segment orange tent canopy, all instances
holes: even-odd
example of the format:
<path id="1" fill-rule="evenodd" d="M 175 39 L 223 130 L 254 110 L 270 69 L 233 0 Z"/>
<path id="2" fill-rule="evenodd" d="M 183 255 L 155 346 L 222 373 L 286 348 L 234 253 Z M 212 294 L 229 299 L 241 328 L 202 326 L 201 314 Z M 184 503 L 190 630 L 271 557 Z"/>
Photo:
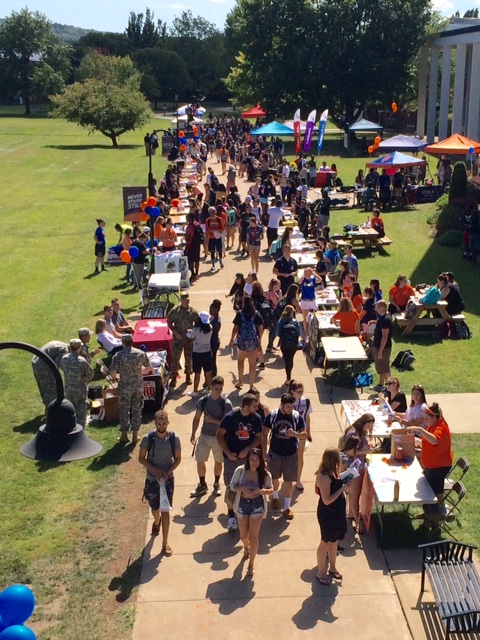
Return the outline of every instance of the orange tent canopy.
<path id="1" fill-rule="evenodd" d="M 242 113 L 242 118 L 257 118 L 264 117 L 266 114 L 261 107 L 257 103 L 257 105 Z"/>
<path id="2" fill-rule="evenodd" d="M 444 140 L 437 143 L 431 144 L 424 148 L 423 152 L 434 154 L 459 155 L 468 155 L 470 147 L 474 149 L 474 153 L 480 153 L 480 142 L 471 139 L 456 133 Z"/>

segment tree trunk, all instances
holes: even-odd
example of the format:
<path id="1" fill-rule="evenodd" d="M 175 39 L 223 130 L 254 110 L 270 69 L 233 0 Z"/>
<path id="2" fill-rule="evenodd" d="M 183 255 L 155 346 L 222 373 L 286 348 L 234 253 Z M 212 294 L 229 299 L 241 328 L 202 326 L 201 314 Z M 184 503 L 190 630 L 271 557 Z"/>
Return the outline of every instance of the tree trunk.
<path id="1" fill-rule="evenodd" d="M 117 137 L 116 134 L 110 134 L 108 137 L 111 139 L 113 147 L 117 147 L 119 146 L 117 141 Z"/>

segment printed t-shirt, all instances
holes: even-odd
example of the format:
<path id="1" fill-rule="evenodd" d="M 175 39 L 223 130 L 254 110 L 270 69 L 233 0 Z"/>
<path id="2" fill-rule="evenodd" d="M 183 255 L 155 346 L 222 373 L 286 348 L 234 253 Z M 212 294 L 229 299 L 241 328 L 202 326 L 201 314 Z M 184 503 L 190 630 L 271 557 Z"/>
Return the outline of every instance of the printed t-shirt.
<path id="1" fill-rule="evenodd" d="M 281 456 L 286 456 L 295 454 L 298 449 L 298 439 L 287 436 L 286 431 L 291 428 L 296 432 L 300 432 L 306 430 L 304 419 L 298 414 L 295 420 L 294 414 L 288 414 L 284 413 L 280 410 L 276 411 L 272 411 L 267 417 L 265 421 L 265 428 L 270 429 L 271 433 L 270 447 L 269 451 Z"/>
<path id="2" fill-rule="evenodd" d="M 256 435 L 262 432 L 262 421 L 258 414 L 251 414 L 243 416 L 240 409 L 236 409 L 226 414 L 222 420 L 220 428 L 225 430 L 225 441 L 229 450 L 233 453 L 239 454 L 244 449 L 250 446 L 254 440 Z"/>
<path id="3" fill-rule="evenodd" d="M 220 234 L 224 229 L 225 225 L 223 220 L 218 216 L 209 217 L 206 221 L 206 226 L 207 234 L 209 239 L 215 239 L 216 237 L 215 233 Z"/>

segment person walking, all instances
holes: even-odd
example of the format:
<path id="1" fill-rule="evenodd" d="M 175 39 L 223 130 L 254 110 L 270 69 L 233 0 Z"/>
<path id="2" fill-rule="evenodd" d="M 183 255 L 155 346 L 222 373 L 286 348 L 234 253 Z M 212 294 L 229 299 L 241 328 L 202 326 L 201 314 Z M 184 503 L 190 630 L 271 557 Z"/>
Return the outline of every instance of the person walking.
<path id="1" fill-rule="evenodd" d="M 180 367 L 180 356 L 184 353 L 186 380 L 187 385 L 191 384 L 193 340 L 187 337 L 187 331 L 193 328 L 199 316 L 196 310 L 190 307 L 190 301 L 188 292 L 182 292 L 180 296 L 180 304 L 174 307 L 167 315 L 167 322 L 169 327 L 173 334 L 171 385 L 173 389 L 176 385 Z"/>
<path id="2" fill-rule="evenodd" d="M 208 240 L 208 248 L 211 258 L 211 267 L 210 271 L 215 271 L 216 265 L 216 258 L 218 257 L 220 268 L 224 268 L 222 256 L 223 256 L 222 237 L 225 227 L 225 222 L 221 217 L 217 215 L 217 211 L 215 207 L 209 207 L 209 216 L 206 221 L 206 229 Z"/>
<path id="3" fill-rule="evenodd" d="M 390 369 L 390 361 L 392 342 L 393 325 L 391 316 L 387 309 L 387 303 L 383 300 L 378 300 L 375 306 L 378 317 L 377 321 L 375 325 L 373 341 L 375 368 L 380 377 L 379 384 L 372 388 L 375 391 L 383 392 L 386 391 L 385 382 L 391 376 Z"/>
<path id="4" fill-rule="evenodd" d="M 59 366 L 64 373 L 65 383 L 65 397 L 72 403 L 75 408 L 76 416 L 76 422 L 84 427 L 86 423 L 87 409 L 88 383 L 94 378 L 94 372 L 91 366 L 84 357 L 80 355 L 83 344 L 79 338 L 70 340 L 70 353 L 63 356 Z"/>
<path id="5" fill-rule="evenodd" d="M 240 534 L 240 538 L 244 546 L 243 560 L 249 559 L 247 577 L 254 577 L 254 566 L 259 544 L 259 532 L 262 521 L 266 516 L 268 508 L 267 497 L 273 490 L 272 476 L 266 468 L 263 455 L 261 449 L 254 448 L 249 451 L 244 465 L 237 467 L 230 483 L 230 487 L 236 494 L 233 508 L 237 518 Z"/>
<path id="6" fill-rule="evenodd" d="M 298 452 L 299 440 L 306 438 L 307 434 L 305 422 L 298 412 L 294 409 L 295 397 L 289 393 L 284 393 L 281 398 L 280 408 L 271 412 L 265 419 L 263 434 L 263 448 L 266 452 L 268 436 L 270 431 L 270 443 L 268 455 L 268 467 L 272 475 L 273 481 L 272 508 L 276 510 L 280 509 L 279 487 L 281 478 L 283 477 L 284 504 L 282 514 L 288 520 L 293 520 L 294 514 L 290 507 L 293 490 L 293 483 L 297 481 L 298 469 Z"/>
<path id="7" fill-rule="evenodd" d="M 212 353 L 212 377 L 217 376 L 217 356 L 220 345 L 220 339 L 219 335 L 221 327 L 221 320 L 220 313 L 222 302 L 218 299 L 214 299 L 211 304 L 209 309 L 210 317 L 210 323 L 212 327 L 211 347 Z"/>
<path id="8" fill-rule="evenodd" d="M 230 400 L 223 395 L 224 380 L 221 376 L 217 376 L 212 379 L 212 392 L 198 400 L 196 407 L 196 412 L 192 423 L 191 444 L 195 446 L 195 457 L 199 479 L 199 483 L 195 490 L 189 496 L 195 498 L 205 495 L 208 490 L 206 479 L 206 464 L 211 451 L 214 459 L 214 475 L 213 492 L 215 496 L 221 495 L 220 484 L 220 478 L 223 466 L 223 451 L 216 437 L 217 430 L 226 414 L 234 410 Z M 198 440 L 196 434 L 203 414 L 203 422 Z"/>
<path id="9" fill-rule="evenodd" d="M 242 310 L 237 312 L 233 322 L 234 326 L 232 330 L 231 339 L 229 344 L 232 349 L 235 340 L 236 338 L 238 363 L 238 380 L 235 386 L 238 390 L 243 387 L 243 380 L 245 359 L 247 359 L 249 364 L 249 383 L 250 389 L 253 388 L 256 374 L 256 364 L 260 351 L 261 339 L 264 329 L 262 316 L 255 309 L 252 298 L 245 296 L 242 306 Z"/>
<path id="10" fill-rule="evenodd" d="M 130 425 L 133 433 L 132 440 L 133 445 L 138 442 L 138 432 L 141 425 L 144 393 L 143 375 L 153 371 L 146 353 L 133 347 L 133 338 L 131 334 L 124 334 L 121 339 L 123 348 L 113 356 L 110 374 L 113 380 L 119 372 L 118 396 L 119 418 L 121 435 L 120 443 L 129 443 L 128 433 Z"/>
<path id="11" fill-rule="evenodd" d="M 151 532 L 151 536 L 157 536 L 162 528 L 162 554 L 168 557 L 172 555 L 173 551 L 168 542 L 170 522 L 170 511 L 173 505 L 174 485 L 174 472 L 181 462 L 181 443 L 179 437 L 172 431 L 168 431 L 169 420 L 168 413 L 164 410 L 158 410 L 155 415 L 155 429 L 143 437 L 139 452 L 139 461 L 146 469 L 146 478 L 144 490 L 144 497 L 148 502 L 154 518 Z"/>
<path id="12" fill-rule="evenodd" d="M 286 305 L 284 310 L 277 325 L 276 334 L 280 341 L 280 348 L 283 356 L 286 375 L 286 380 L 285 384 L 288 385 L 292 377 L 293 364 L 295 355 L 298 349 L 298 344 L 301 333 L 300 323 L 295 318 L 295 308 L 291 305 Z"/>
<path id="13" fill-rule="evenodd" d="M 280 281 L 282 294 L 285 295 L 290 285 L 294 283 L 295 278 L 298 273 L 298 264 L 296 260 L 291 257 L 291 247 L 287 244 L 285 244 L 282 249 L 282 257 L 277 260 L 274 265 L 273 272 Z"/>
<path id="14" fill-rule="evenodd" d="M 193 328 L 187 331 L 187 338 L 193 340 L 193 347 L 192 358 L 194 377 L 194 390 L 186 394 L 193 398 L 198 396 L 198 391 L 200 383 L 200 377 L 203 369 L 206 385 L 209 390 L 211 383 L 213 362 L 211 345 L 212 333 L 212 327 L 210 323 L 210 313 L 202 310 Z"/>
<path id="15" fill-rule="evenodd" d="M 216 434 L 216 438 L 223 451 L 224 475 L 224 481 L 226 489 L 225 499 L 228 510 L 228 518 L 227 531 L 237 530 L 237 521 L 233 507 L 235 494 L 230 488 L 230 482 L 239 463 L 246 458 L 249 451 L 260 446 L 262 438 L 262 422 L 260 417 L 257 413 L 258 407 L 258 400 L 255 395 L 247 393 L 242 398 L 240 407 L 226 414 L 222 420 Z"/>
<path id="16" fill-rule="evenodd" d="M 57 399 L 55 378 L 48 365 L 36 355 L 31 362 L 34 375 L 40 394 L 43 403 L 46 411 L 50 403 Z M 53 360 L 55 364 L 59 367 L 63 356 L 69 353 L 69 345 L 60 341 L 50 341 L 40 349 Z"/>

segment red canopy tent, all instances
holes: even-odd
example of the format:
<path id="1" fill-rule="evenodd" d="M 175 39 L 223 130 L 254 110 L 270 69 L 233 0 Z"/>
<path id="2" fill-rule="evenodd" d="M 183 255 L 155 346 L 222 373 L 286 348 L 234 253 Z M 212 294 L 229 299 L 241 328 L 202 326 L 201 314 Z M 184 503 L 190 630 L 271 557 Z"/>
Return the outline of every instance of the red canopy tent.
<path id="1" fill-rule="evenodd" d="M 469 155 L 469 149 L 473 148 L 475 153 L 480 153 L 480 142 L 471 139 L 456 133 L 446 139 L 429 145 L 423 149 L 423 152 L 434 154 L 457 155 Z"/>
<path id="2" fill-rule="evenodd" d="M 246 119 L 250 118 L 252 119 L 264 117 L 266 114 L 261 107 L 257 103 L 257 105 L 242 113 L 242 118 Z"/>

